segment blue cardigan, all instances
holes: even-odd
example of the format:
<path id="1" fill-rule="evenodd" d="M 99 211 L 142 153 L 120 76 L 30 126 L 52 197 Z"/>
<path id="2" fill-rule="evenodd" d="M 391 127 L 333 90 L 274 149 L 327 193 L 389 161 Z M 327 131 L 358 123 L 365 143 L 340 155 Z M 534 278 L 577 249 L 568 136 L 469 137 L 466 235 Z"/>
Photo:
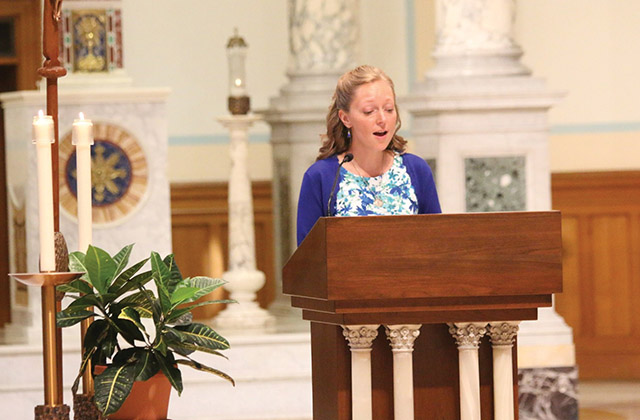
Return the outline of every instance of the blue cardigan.
<path id="1" fill-rule="evenodd" d="M 327 215 L 327 206 L 334 178 L 339 165 L 337 155 L 315 162 L 305 173 L 302 182 L 298 204 L 297 223 L 297 239 L 298 247 L 319 218 Z M 418 202 L 418 214 L 441 213 L 441 210 L 431 169 L 423 159 L 413 154 L 406 153 L 401 155 L 415 191 Z M 335 214 L 336 208 L 336 199 L 342 177 L 340 174 L 333 197 L 331 214 Z"/>

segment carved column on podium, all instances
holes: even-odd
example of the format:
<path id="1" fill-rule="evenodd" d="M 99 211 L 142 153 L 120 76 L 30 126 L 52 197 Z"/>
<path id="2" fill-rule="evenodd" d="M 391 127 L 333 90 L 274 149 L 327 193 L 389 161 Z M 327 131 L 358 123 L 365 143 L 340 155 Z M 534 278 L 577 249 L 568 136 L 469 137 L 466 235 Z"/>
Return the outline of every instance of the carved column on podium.
<path id="1" fill-rule="evenodd" d="M 494 410 L 494 420 L 514 420 L 513 392 L 513 370 L 512 349 L 518 330 L 518 322 L 491 322 L 489 328 L 489 333 L 492 345 L 493 357 Z"/>
<path id="2" fill-rule="evenodd" d="M 274 318 L 264 309 L 260 308 L 256 300 L 256 292 L 264 286 L 265 280 L 264 273 L 256 269 L 254 224 L 251 185 L 247 163 L 248 135 L 248 130 L 254 122 L 261 120 L 260 117 L 248 115 L 237 115 L 218 118 L 219 122 L 230 130 L 231 141 L 230 145 L 231 171 L 229 182 L 229 258 L 227 271 L 223 274 L 223 278 L 229 282 L 224 287 L 231 293 L 230 297 L 239 303 L 229 304 L 216 318 L 214 323 L 221 328 L 258 328 L 269 327 L 274 324 Z"/>
<path id="3" fill-rule="evenodd" d="M 456 323 L 450 325 L 449 331 L 456 341 L 458 347 L 459 363 L 460 408 L 460 420 L 481 420 L 480 392 L 479 365 L 478 351 L 481 338 L 486 334 L 486 324 L 478 323 Z"/>
<path id="4" fill-rule="evenodd" d="M 276 298 L 269 310 L 277 316 L 292 319 L 299 318 L 297 310 L 292 310 L 289 299 L 282 295 L 280 268 L 284 265 L 296 246 L 295 236 L 297 200 L 304 171 L 315 161 L 320 145 L 320 135 L 326 132 L 326 115 L 330 99 L 340 75 L 355 66 L 358 49 L 358 0 L 330 0 L 319 2 L 312 0 L 291 0 L 289 4 L 289 35 L 290 61 L 287 73 L 290 82 L 281 88 L 279 96 L 271 99 L 269 108 L 260 112 L 271 126 L 271 143 L 273 147 L 274 178 L 273 182 L 276 273 Z"/>
<path id="5" fill-rule="evenodd" d="M 413 354 L 414 342 L 419 335 L 421 325 L 387 325 L 385 327 L 387 338 L 389 339 L 393 354 L 394 420 L 414 420 L 413 376 Z"/>
<path id="6" fill-rule="evenodd" d="M 372 409 L 372 393 L 371 358 L 372 344 L 378 334 L 378 325 L 347 325 L 343 327 L 343 334 L 349 345 L 351 352 L 351 374 L 352 396 L 352 420 L 372 420 L 373 416 Z"/>

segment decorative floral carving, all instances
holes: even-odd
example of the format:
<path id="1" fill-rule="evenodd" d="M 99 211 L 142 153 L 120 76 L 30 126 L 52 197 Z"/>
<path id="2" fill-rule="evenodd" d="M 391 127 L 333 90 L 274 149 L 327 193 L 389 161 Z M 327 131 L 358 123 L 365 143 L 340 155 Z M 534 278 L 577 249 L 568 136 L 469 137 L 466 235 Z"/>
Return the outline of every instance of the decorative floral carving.
<path id="1" fill-rule="evenodd" d="M 343 325 L 343 334 L 349 345 L 352 350 L 359 349 L 370 349 L 374 340 L 378 334 L 378 325 Z"/>
<path id="2" fill-rule="evenodd" d="M 449 332 L 454 338 L 459 349 L 464 348 L 478 348 L 480 340 L 487 332 L 486 323 L 458 323 L 454 324 L 449 324 Z"/>
<path id="3" fill-rule="evenodd" d="M 393 350 L 413 350 L 415 339 L 419 336 L 421 325 L 385 325 L 385 329 L 387 337 Z"/>
<path id="4" fill-rule="evenodd" d="M 503 323 L 491 323 L 489 327 L 489 333 L 492 345 L 495 346 L 512 346 L 515 338 L 519 329 L 518 323 L 501 322 Z"/>

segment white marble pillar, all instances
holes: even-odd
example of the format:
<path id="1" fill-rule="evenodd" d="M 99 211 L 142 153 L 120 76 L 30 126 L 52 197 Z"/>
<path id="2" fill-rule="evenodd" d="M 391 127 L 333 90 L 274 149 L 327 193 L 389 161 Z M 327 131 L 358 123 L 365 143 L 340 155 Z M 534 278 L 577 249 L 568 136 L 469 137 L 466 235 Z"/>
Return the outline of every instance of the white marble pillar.
<path id="1" fill-rule="evenodd" d="M 291 307 L 289 298 L 282 295 L 281 270 L 296 246 L 296 216 L 298 195 L 304 171 L 315 161 L 320 145 L 320 135 L 326 132 L 326 113 L 339 76 L 356 65 L 358 52 L 358 0 L 289 0 L 289 46 L 290 54 L 287 75 L 290 81 L 281 88 L 279 96 L 272 98 L 268 109 L 259 111 L 271 126 L 271 143 L 273 147 L 273 158 L 274 178 L 273 182 L 276 283 L 276 298 L 269 310 L 282 319 L 301 318 Z"/>
<path id="2" fill-rule="evenodd" d="M 493 383 L 494 405 L 494 420 L 514 420 L 514 403 L 513 370 L 512 349 L 518 330 L 518 322 L 491 322 L 489 328 L 489 333 L 492 345 L 493 357 Z"/>
<path id="3" fill-rule="evenodd" d="M 456 341 L 459 353 L 459 375 L 460 397 L 460 420 L 481 420 L 479 361 L 478 351 L 480 341 L 486 332 L 486 323 L 456 323 L 454 324 L 449 324 L 449 331 Z"/>
<path id="4" fill-rule="evenodd" d="M 548 89 L 544 80 L 531 76 L 530 71 L 519 62 L 522 51 L 512 37 L 516 8 L 516 0 L 436 0 L 437 37 L 434 49 L 435 65 L 424 74 L 424 80 L 417 83 L 411 95 L 400 100 L 412 115 L 412 133 L 415 140 L 414 151 L 433 165 L 441 203 L 444 213 L 551 210 L 548 111 L 565 95 Z M 538 321 L 528 321 L 521 324 L 518 342 L 520 367 L 574 366 L 575 361 L 572 331 L 553 308 L 541 308 Z"/>
<path id="5" fill-rule="evenodd" d="M 393 354 L 393 380 L 394 402 L 394 420 L 414 420 L 414 414 L 413 369 L 413 349 L 415 340 L 419 336 L 421 325 L 418 324 L 414 325 L 391 325 L 385 326 L 386 334 L 391 346 Z"/>
<path id="6" fill-rule="evenodd" d="M 436 0 L 436 45 L 433 54 L 437 64 L 428 74 L 432 77 L 520 75 L 531 73 L 519 61 L 523 51 L 512 39 L 512 32 L 515 15 L 515 0 Z"/>
<path id="7" fill-rule="evenodd" d="M 351 371 L 352 393 L 352 420 L 373 420 L 372 405 L 371 353 L 373 342 L 377 336 L 378 332 L 378 325 L 348 325 L 343 327 L 343 334 L 348 342 L 351 352 Z"/>
<path id="8" fill-rule="evenodd" d="M 215 319 L 216 326 L 226 329 L 264 328 L 273 326 L 276 319 L 265 310 L 261 308 L 256 301 L 256 294 L 265 284 L 265 274 L 256 268 L 254 223 L 251 184 L 247 163 L 248 137 L 248 130 L 256 121 L 260 121 L 261 117 L 250 115 L 236 115 L 217 118 L 218 121 L 230 131 L 230 147 L 231 169 L 228 188 L 229 218 L 229 257 L 227 270 L 222 277 L 229 282 L 223 287 L 230 292 L 230 298 L 236 300 L 238 304 L 229 304 Z"/>

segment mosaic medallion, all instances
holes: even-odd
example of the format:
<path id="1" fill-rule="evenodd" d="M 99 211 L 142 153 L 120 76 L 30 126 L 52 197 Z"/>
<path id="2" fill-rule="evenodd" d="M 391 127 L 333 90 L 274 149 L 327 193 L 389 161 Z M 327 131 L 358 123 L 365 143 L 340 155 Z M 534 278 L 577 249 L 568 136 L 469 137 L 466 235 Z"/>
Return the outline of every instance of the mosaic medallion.
<path id="1" fill-rule="evenodd" d="M 516 211 L 526 210 L 525 156 L 512 156 L 508 157 L 465 158 L 466 209 L 467 212 Z"/>
<path id="2" fill-rule="evenodd" d="M 146 158 L 136 139 L 125 130 L 115 125 L 99 123 L 94 123 L 94 144 L 91 148 L 91 169 L 93 220 L 95 224 L 115 222 L 129 214 L 137 208 L 147 189 L 148 176 Z M 60 146 L 60 177 L 65 181 L 61 183 L 60 198 L 61 207 L 74 218 L 77 214 L 77 186 L 76 153 L 75 147 L 71 143 L 71 132 L 62 139 Z"/>

